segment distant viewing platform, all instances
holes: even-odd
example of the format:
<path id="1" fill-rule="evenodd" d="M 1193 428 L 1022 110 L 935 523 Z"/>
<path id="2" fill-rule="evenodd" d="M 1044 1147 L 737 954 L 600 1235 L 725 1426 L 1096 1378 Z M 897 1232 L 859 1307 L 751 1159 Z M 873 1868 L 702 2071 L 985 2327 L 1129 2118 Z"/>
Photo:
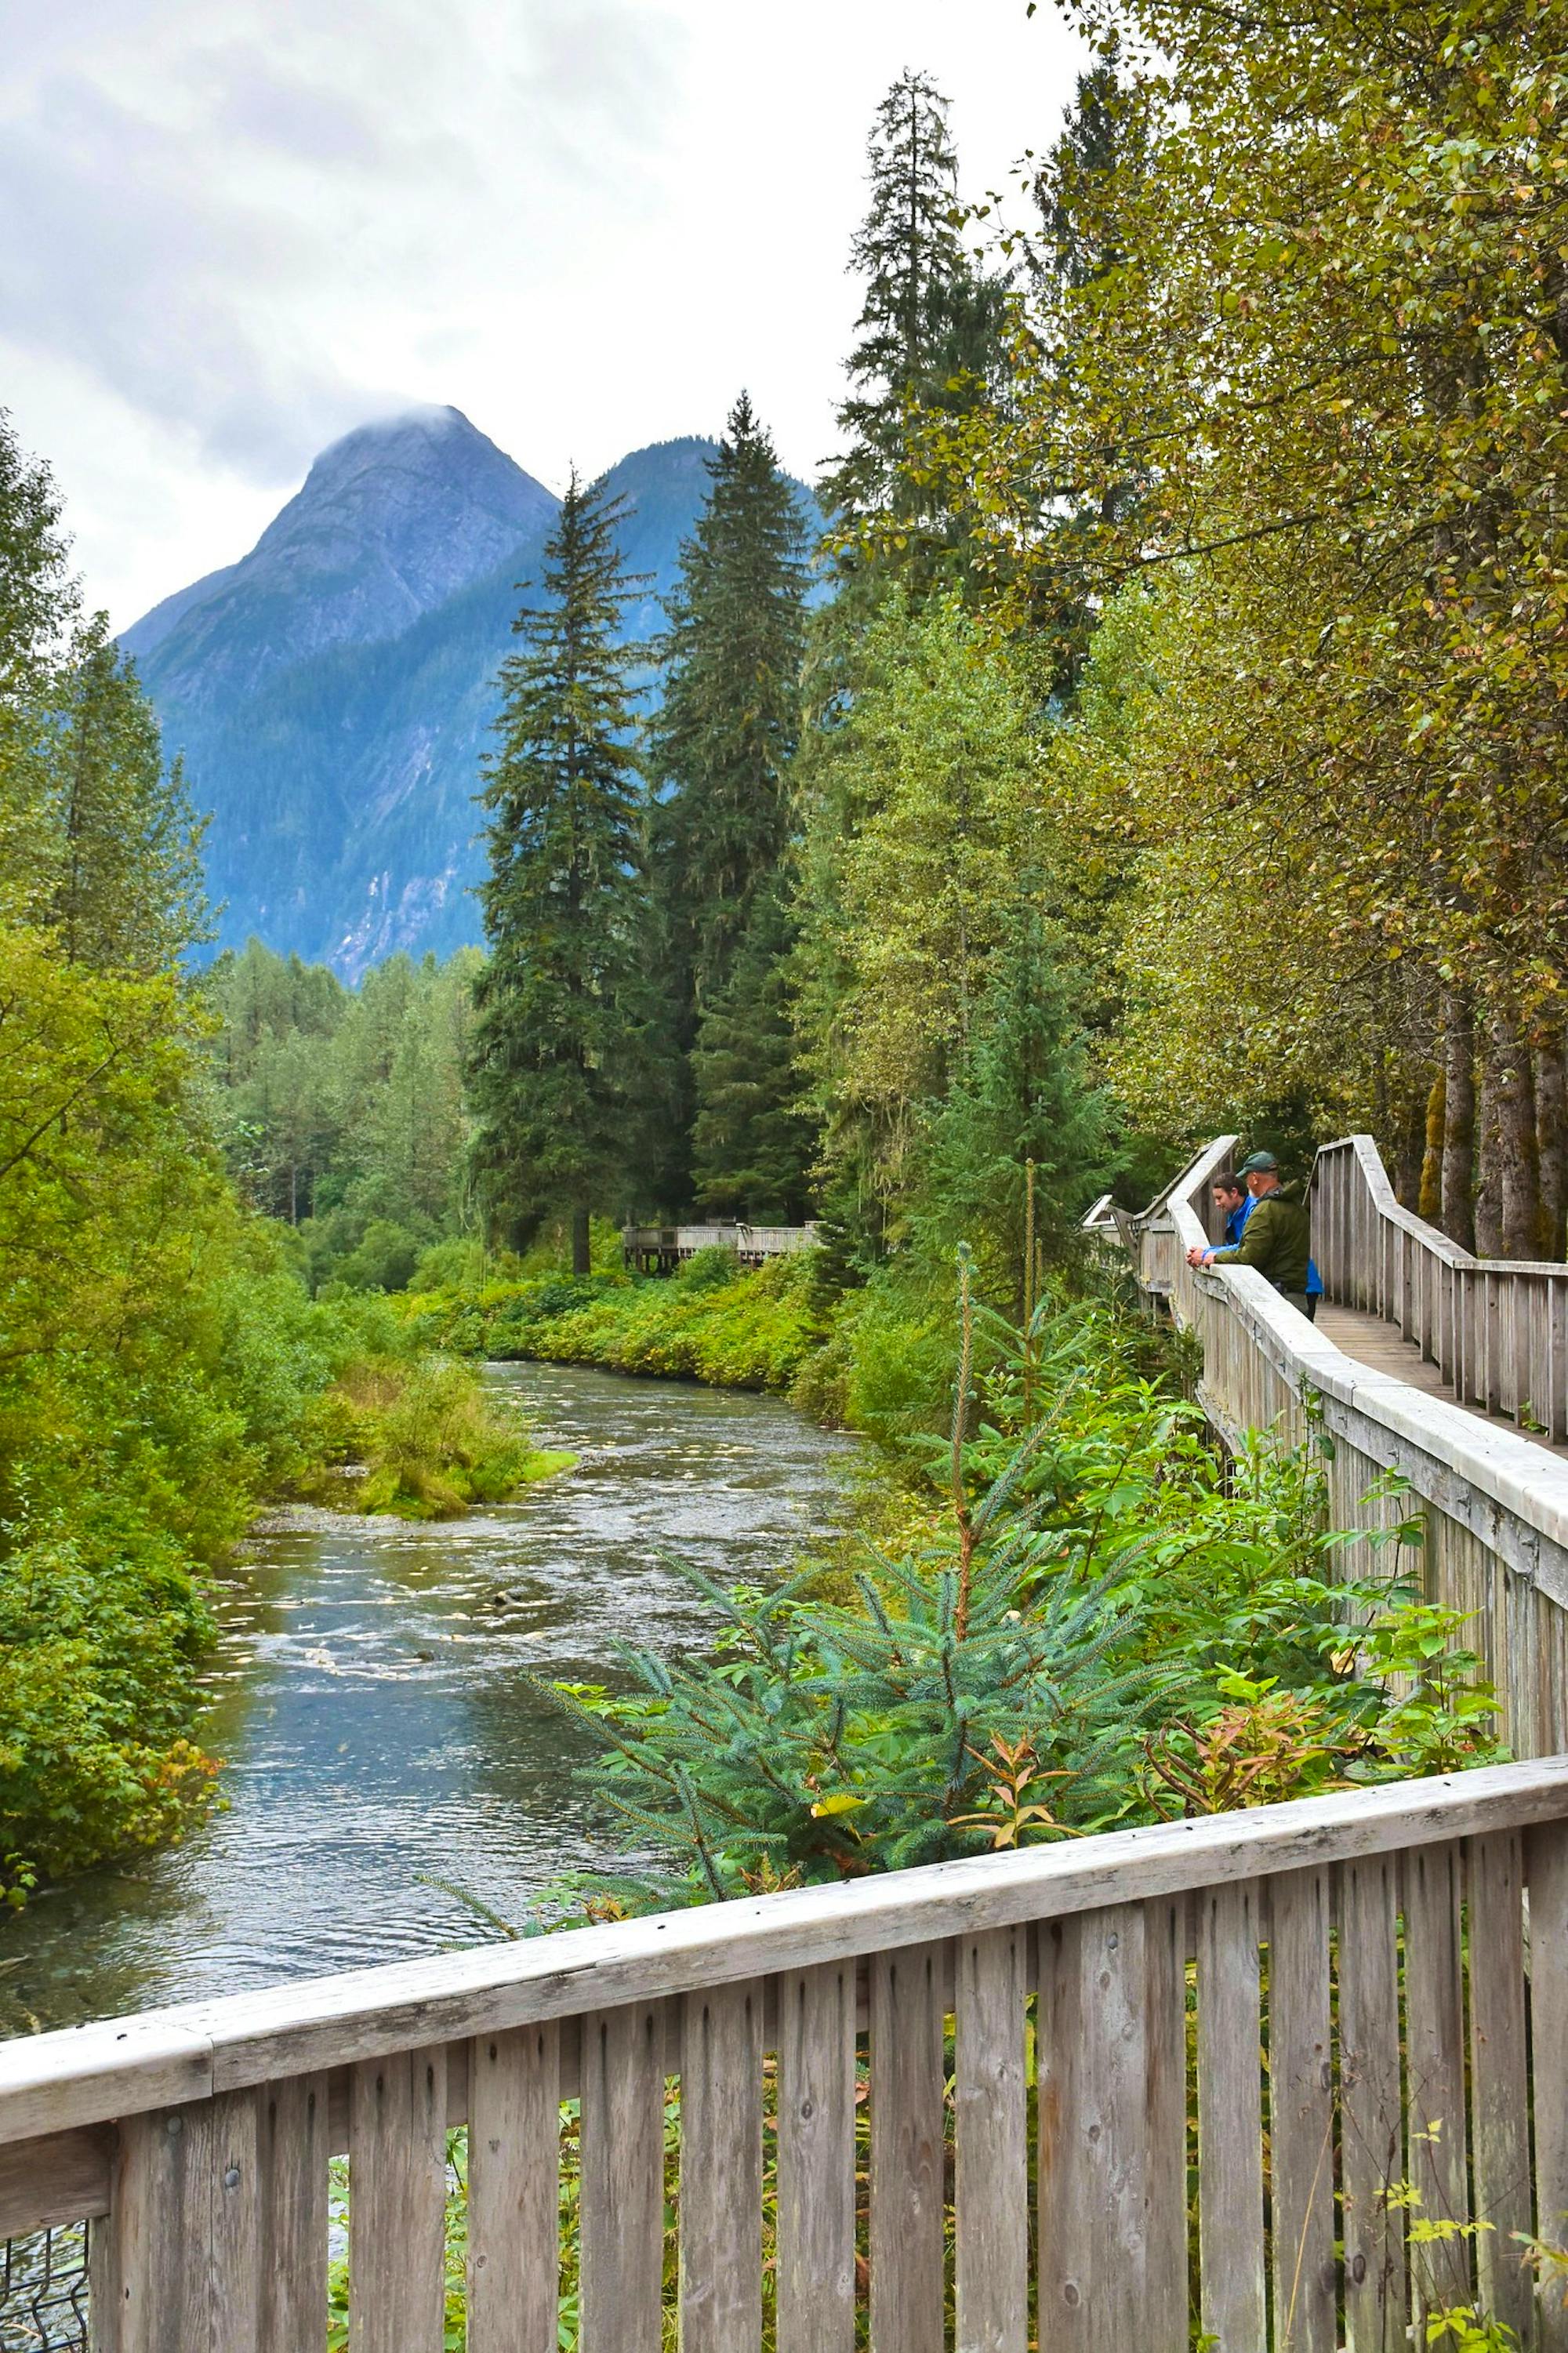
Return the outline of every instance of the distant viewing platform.
<path id="1" fill-rule="evenodd" d="M 732 1250 L 742 1264 L 757 1267 L 769 1259 L 815 1247 L 819 1229 L 813 1221 L 798 1227 L 755 1226 L 731 1220 L 675 1226 L 628 1226 L 623 1229 L 623 1246 L 626 1265 L 646 1272 L 668 1272 L 702 1250 L 718 1248 Z"/>

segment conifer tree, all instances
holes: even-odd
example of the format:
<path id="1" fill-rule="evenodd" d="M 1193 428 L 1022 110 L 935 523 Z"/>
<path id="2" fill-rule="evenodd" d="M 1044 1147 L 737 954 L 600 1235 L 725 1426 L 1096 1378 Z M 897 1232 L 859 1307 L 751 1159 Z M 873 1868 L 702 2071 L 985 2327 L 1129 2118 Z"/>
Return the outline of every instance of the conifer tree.
<path id="1" fill-rule="evenodd" d="M 857 342 L 847 364 L 852 391 L 837 415 L 848 444 L 823 478 L 823 498 L 841 537 L 868 523 L 902 526 L 899 574 L 918 589 L 952 564 L 964 534 L 943 490 L 912 444 L 921 416 L 963 411 L 988 389 L 999 368 L 1005 283 L 976 269 L 963 246 L 956 157 L 948 123 L 949 102 L 927 75 L 905 71 L 878 109 L 868 149 L 870 204 L 851 249 L 851 265 L 867 282 Z"/>
<path id="2" fill-rule="evenodd" d="M 785 776 L 798 740 L 807 570 L 805 526 L 797 499 L 744 392 L 710 469 L 711 490 L 692 537 L 683 545 L 679 583 L 667 608 L 665 693 L 650 738 L 650 761 L 659 797 L 652 813 L 668 1041 L 678 1058 L 672 1075 L 673 1111 L 663 1152 L 649 1172 L 650 1190 L 677 1207 L 684 1202 L 692 1177 L 687 1153 L 699 1086 L 693 1054 L 703 1023 L 727 1002 L 753 908 L 776 872 L 790 826 Z M 710 1124 L 704 1155 L 705 1198 L 715 1207 L 749 1196 L 752 1178 L 723 1163 L 720 1129 Z M 757 1116 L 782 1115 L 792 1082 L 774 1057 L 777 1092 Z M 748 987 L 765 991 L 770 984 L 752 955 Z"/>
<path id="3" fill-rule="evenodd" d="M 693 535 L 682 547 L 680 580 L 667 609 L 669 626 L 661 649 L 667 667 L 665 692 L 652 735 L 653 771 L 665 793 L 659 830 L 672 946 L 682 965 L 689 1025 L 723 989 L 756 887 L 776 866 L 788 831 L 784 774 L 798 739 L 800 670 L 807 581 L 805 524 L 797 500 L 745 393 L 740 395 L 710 472 L 712 486 Z"/>
<path id="4" fill-rule="evenodd" d="M 694 1190 L 700 1205 L 710 1211 L 742 1215 L 753 1222 L 799 1222 L 806 1213 L 809 1174 L 816 1145 L 816 1125 L 797 1104 L 802 1084 L 795 1067 L 788 960 L 797 934 L 781 873 L 769 879 L 756 893 L 728 983 L 702 1018 L 692 1059 L 697 1109 L 693 1133 Z"/>
<path id="5" fill-rule="evenodd" d="M 145 975 L 173 967 L 188 946 L 208 936 L 199 846 L 204 828 L 192 812 L 179 761 L 165 768 L 157 723 L 130 661 L 115 646 L 101 613 L 88 625 L 63 683 L 61 715 L 50 733 L 47 760 L 54 879 L 48 916 L 67 959 L 102 969 Z"/>
<path id="6" fill-rule="evenodd" d="M 477 1123 L 476 1172 L 494 1225 L 519 1239 L 555 1208 L 570 1216 L 574 1271 L 589 1271 L 589 1211 L 609 1193 L 625 1171 L 630 1071 L 644 1015 L 638 976 L 645 907 L 642 860 L 643 791 L 632 741 L 635 719 L 626 677 L 638 651 L 617 642 L 624 611 L 641 584 L 624 571 L 616 539 L 624 507 L 573 474 L 542 565 L 546 605 L 521 611 L 513 626 L 524 644 L 502 664 L 499 744 L 479 798 L 488 812 L 489 873 L 479 891 L 491 957 L 479 982 L 470 1080 Z"/>

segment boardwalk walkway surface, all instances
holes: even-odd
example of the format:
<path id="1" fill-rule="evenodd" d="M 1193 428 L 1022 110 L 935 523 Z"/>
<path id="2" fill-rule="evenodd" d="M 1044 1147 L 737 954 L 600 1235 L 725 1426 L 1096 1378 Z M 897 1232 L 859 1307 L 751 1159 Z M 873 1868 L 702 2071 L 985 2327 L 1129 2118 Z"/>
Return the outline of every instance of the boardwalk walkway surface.
<path id="1" fill-rule="evenodd" d="M 1345 1355 L 1370 1369 L 1402 1380 L 1423 1394 L 1455 1403 L 1487 1426 L 1514 1430 L 1517 1426 L 1458 1397 L 1436 1363 L 1423 1357 L 1415 1342 L 1405 1338 L 1393 1322 L 1371 1313 L 1325 1301 L 1320 1307 L 1315 1329 Z M 1542 1433 L 1520 1426 L 1517 1434 L 1562 1459 L 1568 1460 L 1568 1445 L 1552 1441 Z"/>

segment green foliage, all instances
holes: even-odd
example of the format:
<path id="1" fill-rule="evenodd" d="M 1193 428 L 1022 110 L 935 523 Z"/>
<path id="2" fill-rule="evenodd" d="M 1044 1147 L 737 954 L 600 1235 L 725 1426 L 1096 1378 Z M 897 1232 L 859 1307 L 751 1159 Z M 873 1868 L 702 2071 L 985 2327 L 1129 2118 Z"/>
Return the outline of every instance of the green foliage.
<path id="1" fill-rule="evenodd" d="M 220 957 L 203 983 L 220 1024 L 212 1042 L 213 1115 L 231 1175 L 257 1207 L 298 1229 L 298 1263 L 313 1285 L 335 1280 L 363 1290 L 402 1288 L 424 1250 L 461 1230 L 468 1216 L 466 1166 L 469 1124 L 463 1095 L 463 1071 L 472 1028 L 472 988 L 482 959 L 466 950 L 444 965 L 398 955 L 370 970 L 352 992 L 328 969 L 277 956 L 252 939 L 242 953 Z"/>
<path id="2" fill-rule="evenodd" d="M 883 527 L 877 543 L 884 565 L 919 594 L 962 569 L 965 553 L 964 527 L 922 455 L 921 420 L 963 417 L 998 380 L 1005 305 L 1003 281 L 978 270 L 963 244 L 947 100 L 925 74 L 905 70 L 878 108 L 868 150 L 870 203 L 852 248 L 851 265 L 865 280 L 857 341 L 847 364 L 852 391 L 837 415 L 847 445 L 823 479 L 822 494 L 845 572 L 853 576 L 864 559 L 854 540 L 873 520 Z"/>
<path id="3" fill-rule="evenodd" d="M 521 612 L 514 626 L 525 645 L 502 666 L 499 745 L 479 798 L 486 810 L 489 871 L 480 893 L 491 960 L 479 976 L 468 1079 L 477 1123 L 473 1163 L 495 1232 L 503 1240 L 527 1239 L 551 1207 L 565 1207 L 573 1216 L 574 1268 L 588 1271 L 590 1209 L 627 1165 L 627 1125 L 639 1100 L 632 1078 L 641 1031 L 649 1015 L 643 960 L 642 805 L 628 679 L 635 653 L 617 642 L 622 616 L 637 587 L 625 575 L 616 540 L 622 507 L 584 488 L 574 475 L 545 552 L 543 584 L 550 604 Z"/>
<path id="4" fill-rule="evenodd" d="M 728 980 L 703 1013 L 691 1056 L 696 1111 L 691 1136 L 695 1198 L 706 1211 L 742 1216 L 754 1224 L 803 1222 L 809 1201 L 809 1175 L 816 1141 L 816 1124 L 799 1105 L 800 1079 L 795 1067 L 796 1043 L 789 988 L 789 965 L 798 933 L 780 878 L 773 878 L 756 891 Z"/>
<path id="5" fill-rule="evenodd" d="M 742 393 L 709 471 L 711 485 L 695 533 L 681 550 L 681 572 L 659 651 L 666 667 L 661 702 L 650 733 L 648 771 L 660 797 L 653 815 L 658 849 L 658 879 L 686 1005 L 683 1033 L 725 986 L 756 887 L 774 871 L 785 845 L 788 815 L 785 774 L 800 732 L 799 683 L 806 586 L 805 523 L 794 490 L 778 466 L 771 440 Z"/>
<path id="6" fill-rule="evenodd" d="M 816 1329 L 808 1253 L 775 1260 L 755 1272 L 742 1271 L 729 1250 L 700 1252 L 670 1279 L 561 1278 L 494 1284 L 478 1293 L 417 1294 L 408 1302 L 409 1331 L 423 1341 L 495 1357 L 532 1356 L 551 1361 L 591 1363 L 645 1376 L 695 1378 L 710 1384 L 752 1389 L 787 1390 L 813 1343 Z"/>
<path id="7" fill-rule="evenodd" d="M 505 1501 L 526 1483 L 573 1466 L 574 1456 L 533 1449 L 515 1410 L 483 1388 L 470 1366 L 424 1354 L 413 1358 L 357 1358 L 345 1366 L 331 1395 L 338 1409 L 338 1449 L 362 1478 L 321 1491 L 366 1513 L 385 1512 L 415 1521 L 462 1516 L 473 1507 Z"/>
<path id="8" fill-rule="evenodd" d="M 689 1570 L 721 1621 L 715 1657 L 689 1664 L 627 1651 L 633 1694 L 563 1685 L 557 1695 L 605 1744 L 589 1784 L 629 1845 L 661 1852 L 665 1873 L 624 1883 L 636 1901 L 699 1900 L 1063 1836 L 1177 1811 L 1207 1811 L 1496 1757 L 1495 1698 L 1467 1653 L 1445 1657 L 1457 1620 L 1414 1606 L 1407 1570 L 1336 1580 L 1316 1457 L 1255 1443 L 1230 1481 L 1202 1441 L 1201 1417 L 1146 1362 L 1147 1339 L 1103 1306 L 1041 1307 L 1022 1333 L 975 1308 L 964 1261 L 952 1425 L 945 1442 L 913 1441 L 950 1500 L 941 1514 L 917 1502 L 905 1542 L 889 1547 L 858 1539 L 830 1572 L 815 1563 L 778 1593 L 731 1592 Z"/>

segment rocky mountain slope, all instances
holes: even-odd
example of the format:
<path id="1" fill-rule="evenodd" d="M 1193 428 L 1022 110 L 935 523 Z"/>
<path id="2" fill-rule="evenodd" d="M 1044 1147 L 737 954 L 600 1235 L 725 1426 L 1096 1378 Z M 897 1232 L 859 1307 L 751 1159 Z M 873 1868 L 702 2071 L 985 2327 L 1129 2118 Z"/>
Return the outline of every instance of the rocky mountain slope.
<path id="1" fill-rule="evenodd" d="M 167 750 L 184 752 L 195 805 L 209 812 L 208 881 L 226 944 L 257 933 L 276 948 L 333 963 L 348 977 L 395 949 L 442 954 L 479 935 L 471 886 L 482 866 L 472 799 L 495 706 L 493 681 L 556 509 L 555 499 L 453 408 L 423 410 L 356 430 L 327 450 L 247 556 L 166 599 L 123 635 L 162 720 Z M 656 445 L 623 459 L 607 480 L 629 502 L 621 542 L 630 568 L 651 575 L 626 621 L 633 638 L 652 637 L 704 493 L 712 443 L 694 438 Z"/>

